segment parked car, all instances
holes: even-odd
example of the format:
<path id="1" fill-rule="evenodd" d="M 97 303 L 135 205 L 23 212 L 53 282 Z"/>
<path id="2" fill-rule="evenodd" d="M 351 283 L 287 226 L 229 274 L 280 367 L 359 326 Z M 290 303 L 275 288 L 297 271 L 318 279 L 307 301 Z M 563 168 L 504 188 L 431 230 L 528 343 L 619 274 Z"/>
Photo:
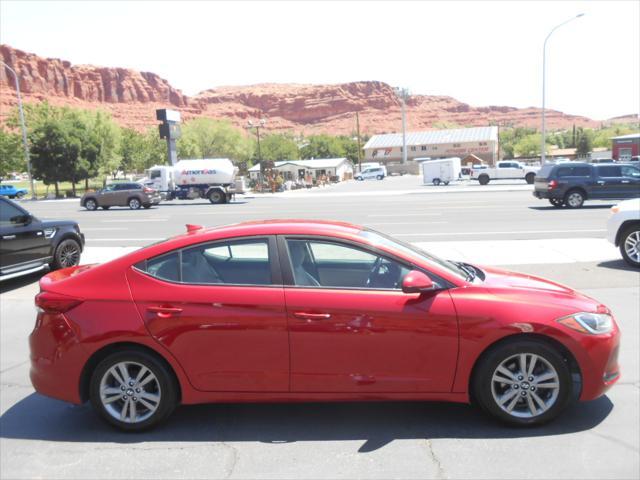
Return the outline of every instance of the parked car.
<path id="1" fill-rule="evenodd" d="M 367 168 L 355 174 L 354 178 L 359 181 L 370 179 L 383 180 L 385 177 L 385 170 L 381 167 L 374 167 L 370 168 Z"/>
<path id="2" fill-rule="evenodd" d="M 640 162 L 640 156 L 639 156 L 635 155 L 637 156 L 632 156 L 629 161 L 631 163 L 636 162 Z"/>
<path id="3" fill-rule="evenodd" d="M 501 161 L 497 163 L 495 168 L 472 169 L 471 176 L 471 180 L 478 180 L 481 185 L 486 185 L 492 180 L 517 179 L 525 180 L 528 184 L 532 184 L 535 176 L 539 169 L 539 167 L 528 166 L 516 161 Z"/>
<path id="4" fill-rule="evenodd" d="M 7 197 L 12 199 L 17 198 L 19 199 L 24 197 L 28 192 L 28 190 L 24 188 L 17 188 L 13 185 L 9 184 L 0 184 L 0 196 Z"/>
<path id="5" fill-rule="evenodd" d="M 626 200 L 611 208 L 611 215 L 607 223 L 607 240 L 620 248 L 621 255 L 626 262 L 633 267 L 640 268 L 640 198 L 635 199 Z"/>
<path id="6" fill-rule="evenodd" d="M 187 233 L 136 251 L 111 262 L 62 270 L 43 277 L 35 300 L 38 310 L 35 328 L 30 336 L 31 381 L 39 393 L 76 404 L 90 400 L 98 414 L 111 424 L 127 431 L 150 428 L 168 417 L 178 403 L 404 400 L 474 402 L 499 420 L 516 425 L 533 425 L 552 420 L 577 397 L 587 401 L 601 396 L 620 377 L 617 356 L 620 332 L 608 307 L 565 286 L 533 276 L 445 260 L 371 230 L 344 223 L 302 220 L 249 222 L 210 229 L 189 225 Z"/>
<path id="7" fill-rule="evenodd" d="M 81 206 L 91 211 L 95 210 L 99 207 L 106 210 L 113 206 L 127 206 L 131 209 L 138 209 L 141 207 L 147 209 L 160 203 L 161 197 L 158 191 L 150 187 L 142 185 L 138 183 L 116 183 L 107 185 L 105 188 L 99 190 L 85 193 L 81 199 Z"/>
<path id="8" fill-rule="evenodd" d="M 84 236 L 80 231 L 78 224 L 72 221 L 40 220 L 13 201 L 0 197 L 0 281 L 9 279 L 43 270 L 48 267 L 54 270 L 78 265 L 84 245 Z"/>
<path id="9" fill-rule="evenodd" d="M 606 164 L 572 163 L 571 164 L 545 165 L 535 178 L 534 197 L 541 199 L 546 199 L 555 207 L 581 208 L 586 200 L 600 200 L 623 199 L 640 197 L 640 169 L 636 166 L 625 164 Z"/>

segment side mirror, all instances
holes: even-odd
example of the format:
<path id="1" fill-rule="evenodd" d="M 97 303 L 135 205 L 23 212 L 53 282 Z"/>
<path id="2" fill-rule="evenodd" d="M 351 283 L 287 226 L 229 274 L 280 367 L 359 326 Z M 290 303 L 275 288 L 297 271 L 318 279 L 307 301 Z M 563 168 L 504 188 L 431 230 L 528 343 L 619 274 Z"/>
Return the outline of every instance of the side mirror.
<path id="1" fill-rule="evenodd" d="M 402 291 L 405 293 L 420 293 L 435 290 L 435 285 L 429 276 L 420 271 L 413 270 L 406 274 L 402 281 Z"/>

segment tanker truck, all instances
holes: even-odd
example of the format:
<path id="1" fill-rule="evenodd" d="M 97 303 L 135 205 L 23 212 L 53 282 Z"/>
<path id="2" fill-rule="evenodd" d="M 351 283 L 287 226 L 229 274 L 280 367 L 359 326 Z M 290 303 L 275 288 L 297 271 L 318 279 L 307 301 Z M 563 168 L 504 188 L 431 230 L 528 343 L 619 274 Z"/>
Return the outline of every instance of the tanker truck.
<path id="1" fill-rule="evenodd" d="M 166 200 L 180 199 L 187 200 L 198 198 L 205 198 L 214 204 L 228 203 L 234 193 L 244 193 L 236 187 L 236 177 L 238 170 L 229 159 L 221 158 L 219 159 L 190 159 L 180 160 L 174 166 L 160 165 L 153 166 L 149 169 L 147 178 L 143 179 L 144 184 L 158 190 Z"/>

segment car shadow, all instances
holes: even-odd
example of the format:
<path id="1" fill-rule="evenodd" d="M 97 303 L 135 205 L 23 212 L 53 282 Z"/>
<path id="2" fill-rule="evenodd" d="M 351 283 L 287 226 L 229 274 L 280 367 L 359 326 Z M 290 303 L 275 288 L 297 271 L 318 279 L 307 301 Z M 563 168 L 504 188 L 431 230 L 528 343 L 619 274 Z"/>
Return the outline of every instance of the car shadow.
<path id="1" fill-rule="evenodd" d="M 16 279 L 6 280 L 0 282 L 0 294 L 8 293 L 12 291 L 29 285 L 37 282 L 45 275 L 49 272 L 48 268 L 39 272 L 15 278 Z"/>
<path id="2" fill-rule="evenodd" d="M 530 209 L 544 211 L 570 211 L 591 210 L 604 209 L 608 209 L 614 206 L 616 204 L 598 204 L 594 205 L 584 205 L 579 209 L 565 208 L 567 207 L 558 208 L 551 205 L 545 206 L 529 206 L 528 208 Z"/>
<path id="3" fill-rule="evenodd" d="M 640 273 L 640 269 L 632 267 L 623 260 L 619 259 L 620 260 L 612 260 L 600 262 L 598 265 L 600 267 L 613 269 L 617 270 L 633 272 Z"/>
<path id="4" fill-rule="evenodd" d="M 212 404 L 179 407 L 166 423 L 153 430 L 140 433 L 124 433 L 108 426 L 95 414 L 89 404 L 75 406 L 33 393 L 10 408 L 0 418 L 0 438 L 72 442 L 111 442 L 124 444 L 146 442 L 239 442 L 288 443 L 304 441 L 325 441 L 364 440 L 357 452 L 372 452 L 398 439 L 471 438 L 495 439 L 536 437 L 567 434 L 592 429 L 603 421 L 613 409 L 613 403 L 605 396 L 590 402 L 579 403 L 568 409 L 556 420 L 540 427 L 516 428 L 503 425 L 482 414 L 479 409 L 463 404 L 412 402 L 350 403 L 240 404 Z"/>

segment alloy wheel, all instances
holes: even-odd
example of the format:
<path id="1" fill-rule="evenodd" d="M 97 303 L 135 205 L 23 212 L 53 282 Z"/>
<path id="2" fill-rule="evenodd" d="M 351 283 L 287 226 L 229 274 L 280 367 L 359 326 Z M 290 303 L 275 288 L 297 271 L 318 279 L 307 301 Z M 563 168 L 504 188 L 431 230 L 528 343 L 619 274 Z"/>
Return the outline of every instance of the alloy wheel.
<path id="1" fill-rule="evenodd" d="M 132 209 L 139 209 L 141 205 L 140 201 L 137 199 L 136 198 L 132 198 L 129 202 L 129 207 Z"/>
<path id="2" fill-rule="evenodd" d="M 97 204 L 94 199 L 90 199 L 85 202 L 85 208 L 88 210 L 94 210 L 97 208 Z"/>
<path id="3" fill-rule="evenodd" d="M 99 385 L 100 400 L 107 413 L 115 419 L 122 422 L 133 424 L 143 422 L 152 416 L 160 406 L 162 394 L 159 381 L 151 370 L 140 363 L 128 361 L 124 361 L 115 364 L 104 373 Z"/>
<path id="4" fill-rule="evenodd" d="M 551 363 L 541 356 L 531 353 L 521 353 L 509 357 L 500 363 L 494 372 L 491 381 L 491 392 L 496 405 L 510 416 L 521 418 L 530 418 L 539 416 L 546 412 L 556 403 L 560 390 L 560 381 L 558 373 Z"/>
<path id="5" fill-rule="evenodd" d="M 632 261 L 636 263 L 640 263 L 640 231 L 632 231 L 626 238 L 624 242 L 624 248 L 627 255 Z"/>
<path id="6" fill-rule="evenodd" d="M 577 192 L 572 192 L 567 198 L 567 202 L 566 202 L 570 207 L 575 208 L 579 207 L 581 206 L 583 202 L 583 198 L 581 194 Z"/>
<path id="7" fill-rule="evenodd" d="M 64 240 L 58 248 L 57 257 L 57 261 L 61 268 L 66 268 L 78 265 L 80 260 L 80 248 L 76 242 L 72 240 Z"/>

